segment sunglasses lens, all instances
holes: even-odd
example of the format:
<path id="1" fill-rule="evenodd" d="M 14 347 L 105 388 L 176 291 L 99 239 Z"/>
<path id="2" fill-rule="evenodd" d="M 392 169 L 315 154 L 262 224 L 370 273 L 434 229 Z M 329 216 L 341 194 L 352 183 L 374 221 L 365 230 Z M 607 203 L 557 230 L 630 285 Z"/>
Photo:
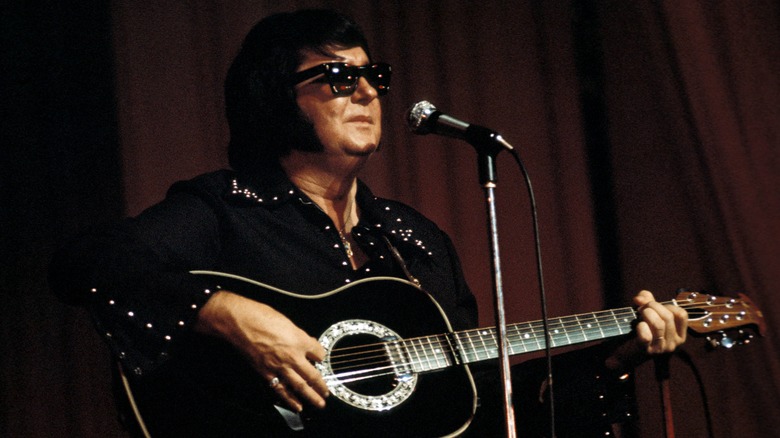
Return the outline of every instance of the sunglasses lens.
<path id="1" fill-rule="evenodd" d="M 334 94 L 338 96 L 351 95 L 355 90 L 359 77 L 356 73 L 355 68 L 341 63 L 332 63 L 327 71 L 326 76 Z"/>
<path id="2" fill-rule="evenodd" d="M 365 72 L 365 76 L 370 84 L 376 89 L 379 95 L 384 95 L 389 91 L 391 74 L 391 69 L 389 64 L 380 63 L 369 66 Z"/>
<path id="3" fill-rule="evenodd" d="M 345 96 L 353 94 L 357 86 L 360 76 L 365 77 L 369 84 L 376 89 L 379 95 L 384 95 L 389 91 L 390 71 L 390 66 L 387 64 L 377 64 L 362 67 L 350 66 L 339 63 L 333 63 L 326 73 L 327 79 L 331 86 L 334 95 L 341 96 Z"/>

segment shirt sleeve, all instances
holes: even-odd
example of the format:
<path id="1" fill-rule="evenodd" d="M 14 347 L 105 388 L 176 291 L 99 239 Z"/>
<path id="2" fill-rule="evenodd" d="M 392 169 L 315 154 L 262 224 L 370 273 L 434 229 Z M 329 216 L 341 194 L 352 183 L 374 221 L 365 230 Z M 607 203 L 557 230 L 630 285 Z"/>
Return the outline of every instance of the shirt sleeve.
<path id="1" fill-rule="evenodd" d="M 132 374 L 141 375 L 154 369 L 166 360 L 175 342 L 189 333 L 199 310 L 215 291 L 214 286 L 201 277 L 189 274 L 191 269 L 205 269 L 211 266 L 219 249 L 217 216 L 205 199 L 192 191 L 172 189 L 164 201 L 136 217 L 81 237 L 66 245 L 54 256 L 49 274 L 53 292 L 65 302 L 86 307 L 92 316 L 99 334 L 105 339 L 113 353 Z"/>

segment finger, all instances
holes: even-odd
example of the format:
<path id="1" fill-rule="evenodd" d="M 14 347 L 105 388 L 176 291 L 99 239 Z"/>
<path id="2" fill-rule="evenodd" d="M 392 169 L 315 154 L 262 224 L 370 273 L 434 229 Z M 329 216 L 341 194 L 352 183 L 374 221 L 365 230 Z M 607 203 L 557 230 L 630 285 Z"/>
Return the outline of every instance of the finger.
<path id="1" fill-rule="evenodd" d="M 655 301 L 654 295 L 650 291 L 642 290 L 633 298 L 634 302 L 637 307 L 641 307 L 646 305 L 651 302 Z"/>
<path id="2" fill-rule="evenodd" d="M 668 321 L 672 319 L 671 312 L 667 311 L 663 306 L 656 302 L 651 302 L 640 309 L 642 320 L 647 323 L 652 333 L 653 339 L 659 338 L 663 338 L 667 335 Z M 667 313 L 666 318 L 663 316 Z"/>
<path id="3" fill-rule="evenodd" d="M 674 306 L 669 309 L 673 312 L 674 316 L 675 325 L 679 341 L 681 343 L 685 342 L 687 336 L 688 322 L 688 312 L 684 309 L 678 306 Z"/>
<path id="4" fill-rule="evenodd" d="M 314 366 L 310 364 L 305 364 L 298 369 L 297 371 L 320 396 L 325 397 L 329 396 L 329 389 L 319 370 Z M 307 352 L 306 357 L 309 361 L 316 362 L 320 362 L 324 360 L 326 356 L 326 350 L 315 338 L 311 338 L 312 342 L 310 348 Z"/>
<path id="5" fill-rule="evenodd" d="M 302 404 L 295 395 L 291 393 L 285 385 L 283 374 L 278 376 L 265 372 L 260 374 L 262 374 L 268 382 L 269 388 L 277 394 L 277 396 L 287 407 L 296 412 L 300 412 L 302 409 Z"/>
<path id="6" fill-rule="evenodd" d="M 680 337 L 679 326 L 682 321 L 678 321 L 677 307 L 672 305 L 658 305 L 661 303 L 657 303 L 653 305 L 653 307 L 664 322 L 664 336 L 667 341 L 666 347 L 667 351 L 671 351 L 675 349 L 677 345 L 685 339 Z"/>
<path id="7" fill-rule="evenodd" d="M 309 363 L 307 363 L 299 369 L 298 373 L 303 379 L 320 397 L 325 398 L 329 396 L 329 389 L 322 375 L 318 369 Z"/>
<path id="8" fill-rule="evenodd" d="M 649 345 L 653 339 L 653 334 L 651 329 L 649 325 L 644 321 L 642 321 L 637 324 L 636 329 L 636 341 L 644 347 Z"/>
<path id="9" fill-rule="evenodd" d="M 678 306 L 670 305 L 658 305 L 661 303 L 655 303 L 647 306 L 653 309 L 664 322 L 664 334 L 665 342 L 663 346 L 663 352 L 669 352 L 674 351 L 678 346 L 685 342 L 687 334 L 687 326 L 688 316 L 686 311 Z"/>
<path id="10" fill-rule="evenodd" d="M 650 353 L 659 353 L 664 352 L 668 343 L 667 338 L 667 323 L 658 310 L 655 302 L 651 302 L 646 307 L 641 310 L 642 320 L 648 325 L 649 339 L 645 336 L 644 340 L 648 342 L 646 350 Z M 667 313 L 672 314 L 666 311 Z"/>
<path id="11" fill-rule="evenodd" d="M 298 400 L 303 400 L 315 407 L 322 408 L 326 407 L 324 397 L 317 392 L 301 375 L 296 372 L 292 372 L 285 375 L 285 386 L 290 393 L 294 393 Z"/>
<path id="12" fill-rule="evenodd" d="M 289 408 L 293 411 L 298 413 L 302 411 L 303 405 L 296 395 L 289 388 L 286 383 L 280 382 L 272 387 L 281 401 Z"/>
<path id="13" fill-rule="evenodd" d="M 314 338 L 310 338 L 310 342 L 307 348 L 307 359 L 318 362 L 324 360 L 326 355 L 326 351 L 324 347 L 320 344 L 318 340 Z"/>
<path id="14" fill-rule="evenodd" d="M 649 325 L 643 321 L 637 325 L 636 330 L 637 335 L 635 339 L 636 343 L 648 354 L 656 354 L 664 352 L 664 349 L 667 343 L 665 338 L 661 337 L 655 337 Z"/>
<path id="15" fill-rule="evenodd" d="M 322 399 L 329 395 L 329 389 L 321 373 L 313 364 L 306 360 L 301 361 L 296 363 L 296 367 L 295 370 L 298 374 Z M 316 344 L 321 347 L 319 343 Z"/>

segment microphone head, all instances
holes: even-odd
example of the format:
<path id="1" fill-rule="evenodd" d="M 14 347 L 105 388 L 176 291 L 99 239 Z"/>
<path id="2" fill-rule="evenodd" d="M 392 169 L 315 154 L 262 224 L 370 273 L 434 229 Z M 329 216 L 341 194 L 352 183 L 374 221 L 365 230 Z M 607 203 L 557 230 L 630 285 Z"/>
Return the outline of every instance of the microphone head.
<path id="1" fill-rule="evenodd" d="M 407 121 L 411 131 L 417 134 L 427 134 L 432 131 L 431 120 L 431 116 L 438 111 L 434 105 L 427 101 L 423 100 L 413 105 L 409 110 L 407 114 Z"/>

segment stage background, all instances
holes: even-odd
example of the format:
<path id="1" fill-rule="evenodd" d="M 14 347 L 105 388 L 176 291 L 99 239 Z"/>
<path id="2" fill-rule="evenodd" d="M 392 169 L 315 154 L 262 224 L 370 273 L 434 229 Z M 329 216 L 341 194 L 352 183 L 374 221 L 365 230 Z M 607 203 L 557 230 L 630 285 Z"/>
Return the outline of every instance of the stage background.
<path id="1" fill-rule="evenodd" d="M 50 253 L 63 237 L 98 223 L 133 214 L 160 200 L 171 183 L 226 165 L 227 128 L 223 113 L 222 80 L 243 36 L 257 20 L 270 13 L 301 7 L 334 7 L 354 17 L 366 30 L 375 57 L 394 65 L 393 91 L 384 99 L 385 131 L 383 147 L 363 176 L 378 195 L 400 199 L 427 214 L 452 236 L 474 293 L 479 297 L 483 325 L 493 325 L 485 211 L 473 149 L 461 141 L 410 134 L 403 117 L 408 106 L 425 98 L 451 115 L 496 129 L 518 149 L 531 175 L 538 204 L 549 312 L 555 316 L 625 305 L 642 287 L 667 300 L 681 287 L 721 294 L 746 293 L 763 309 L 768 327 L 765 337 L 731 350 L 706 351 L 703 339 L 692 338 L 671 362 L 672 400 L 678 437 L 774 436 L 780 428 L 780 305 L 776 300 L 780 275 L 780 6 L 776 1 L 483 1 L 215 1 L 161 2 L 148 0 L 129 2 L 75 1 L 25 1 L 2 6 L 2 158 L 0 354 L 0 436 L 125 436 L 114 419 L 108 355 L 83 311 L 60 304 L 49 294 L 46 273 Z M 540 318 L 528 197 L 518 172 L 507 154 L 499 157 L 498 205 L 505 287 L 510 322 Z M 664 436 L 660 397 L 650 362 L 639 368 L 641 437 Z"/>

